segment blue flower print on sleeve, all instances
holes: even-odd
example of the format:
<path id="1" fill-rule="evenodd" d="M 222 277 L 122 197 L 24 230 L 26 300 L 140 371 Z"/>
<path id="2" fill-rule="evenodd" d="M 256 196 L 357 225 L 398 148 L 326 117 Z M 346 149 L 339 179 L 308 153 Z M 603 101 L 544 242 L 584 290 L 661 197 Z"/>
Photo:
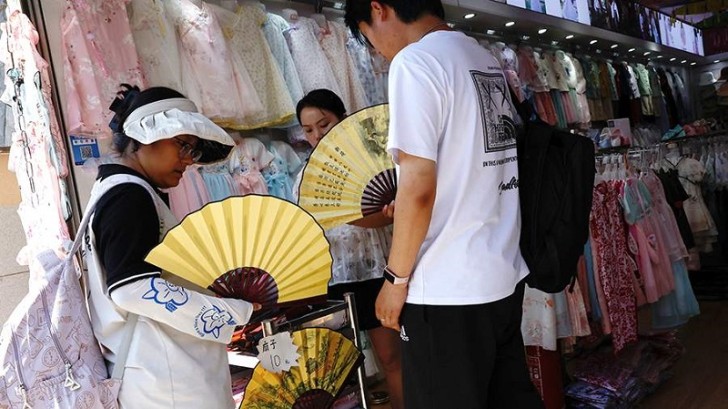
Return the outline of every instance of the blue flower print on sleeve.
<path id="1" fill-rule="evenodd" d="M 197 326 L 201 327 L 201 335 L 210 334 L 216 338 L 219 338 L 220 334 L 220 330 L 223 326 L 228 325 L 232 326 L 237 324 L 230 313 L 215 306 L 214 306 L 202 312 L 198 317 L 196 325 Z M 199 334 L 200 332 L 200 328 L 196 328 Z"/>
<path id="2" fill-rule="evenodd" d="M 151 289 L 143 295 L 143 299 L 148 300 L 152 300 L 156 303 L 164 306 L 170 312 L 176 311 L 178 307 L 185 305 L 189 300 L 189 295 L 185 289 L 168 282 L 164 280 L 156 277 L 151 279 Z"/>

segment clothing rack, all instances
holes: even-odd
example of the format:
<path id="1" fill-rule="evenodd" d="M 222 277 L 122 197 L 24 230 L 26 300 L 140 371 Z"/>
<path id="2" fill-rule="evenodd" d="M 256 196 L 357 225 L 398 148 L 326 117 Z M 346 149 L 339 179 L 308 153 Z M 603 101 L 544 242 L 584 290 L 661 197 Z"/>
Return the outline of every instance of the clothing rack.
<path id="1" fill-rule="evenodd" d="M 728 130 L 718 130 L 706 134 L 679 138 L 659 142 L 658 144 L 646 147 L 632 146 L 626 146 L 604 149 L 599 150 L 596 154 L 597 157 L 601 157 L 606 156 L 625 153 L 629 154 L 640 153 L 654 150 L 664 146 L 686 144 L 700 142 L 712 142 L 716 139 L 723 138 L 727 138 L 728 142 Z"/>

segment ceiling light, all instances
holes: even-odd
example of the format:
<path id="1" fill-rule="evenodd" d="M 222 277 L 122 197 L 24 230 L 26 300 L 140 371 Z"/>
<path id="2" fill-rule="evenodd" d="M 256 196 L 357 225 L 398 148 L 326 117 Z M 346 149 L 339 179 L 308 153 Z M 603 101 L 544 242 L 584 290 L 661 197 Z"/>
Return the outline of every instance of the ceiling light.
<path id="1" fill-rule="evenodd" d="M 559 44 L 559 42 L 555 40 L 554 39 L 551 43 L 552 46 L 555 46 Z"/>
<path id="2" fill-rule="evenodd" d="M 614 44 L 609 48 L 614 49 L 618 47 L 618 44 Z"/>
<path id="3" fill-rule="evenodd" d="M 524 41 L 528 41 L 530 38 L 530 36 L 526 35 L 524 35 L 520 38 Z"/>
<path id="4" fill-rule="evenodd" d="M 477 15 L 474 13 L 471 13 L 464 15 L 464 18 L 467 19 L 471 19 L 475 17 Z"/>
<path id="5" fill-rule="evenodd" d="M 455 26 L 455 24 L 453 23 L 447 23 L 447 26 L 450 28 L 454 28 Z"/>
<path id="6" fill-rule="evenodd" d="M 695 62 L 691 62 L 691 64 L 689 65 L 694 66 L 698 64 Z"/>
<path id="7" fill-rule="evenodd" d="M 564 38 L 568 40 L 575 38 L 574 37 L 574 35 L 572 34 L 568 35 Z"/>
<path id="8" fill-rule="evenodd" d="M 647 56 L 651 54 L 651 52 L 649 51 L 647 51 L 642 54 L 645 56 Z"/>
<path id="9" fill-rule="evenodd" d="M 486 31 L 486 34 L 489 35 L 494 35 L 495 33 L 495 31 L 494 30 L 490 30 L 490 29 Z"/>
<path id="10" fill-rule="evenodd" d="M 515 25 L 515 22 L 511 21 L 506 23 L 505 24 L 506 27 L 511 27 Z"/>
<path id="11" fill-rule="evenodd" d="M 601 54 L 602 52 L 602 50 L 598 49 L 596 51 L 597 54 Z"/>
<path id="12" fill-rule="evenodd" d="M 598 42 L 599 41 L 595 39 L 590 41 L 590 45 L 592 45 Z"/>
<path id="13" fill-rule="evenodd" d="M 630 52 L 632 52 L 636 50 L 635 48 L 631 48 L 627 51 Z"/>
<path id="14" fill-rule="evenodd" d="M 654 58 L 659 59 L 663 58 L 663 56 L 662 55 L 658 55 L 658 56 Z"/>
<path id="15" fill-rule="evenodd" d="M 720 60 L 715 60 L 716 61 L 712 62 L 716 64 L 720 62 Z"/>
<path id="16" fill-rule="evenodd" d="M 538 30 L 538 34 L 543 35 L 541 34 L 545 34 L 548 30 L 545 28 L 540 29 Z"/>
<path id="17" fill-rule="evenodd" d="M 672 62 L 676 60 L 676 59 L 677 58 L 673 57 L 668 61 Z"/>

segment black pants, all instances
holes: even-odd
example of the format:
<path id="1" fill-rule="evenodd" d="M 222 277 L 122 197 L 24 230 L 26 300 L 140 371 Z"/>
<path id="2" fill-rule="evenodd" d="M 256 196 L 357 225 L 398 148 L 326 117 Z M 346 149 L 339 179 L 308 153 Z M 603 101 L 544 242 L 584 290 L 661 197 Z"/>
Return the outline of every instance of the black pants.
<path id="1" fill-rule="evenodd" d="M 437 306 L 406 304 L 402 314 L 402 354 L 405 406 L 409 409 L 449 409 L 542 408 L 543 404 L 528 374 L 522 336 L 520 331 L 524 286 L 521 282 L 513 295 L 493 303 L 462 306 Z"/>

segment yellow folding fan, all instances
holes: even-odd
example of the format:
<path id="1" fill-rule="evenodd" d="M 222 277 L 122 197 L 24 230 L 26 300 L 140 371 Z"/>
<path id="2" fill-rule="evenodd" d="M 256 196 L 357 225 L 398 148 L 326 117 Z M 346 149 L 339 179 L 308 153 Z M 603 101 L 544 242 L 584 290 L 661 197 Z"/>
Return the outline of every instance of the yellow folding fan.
<path id="1" fill-rule="evenodd" d="M 220 296 L 242 299 L 268 306 L 279 305 L 326 295 L 331 274 L 332 260 L 329 250 L 329 244 L 322 229 L 310 215 L 294 204 L 274 197 L 250 195 L 243 197 L 233 197 L 209 204 L 197 211 L 186 216 L 182 222 L 167 233 L 162 242 L 147 255 L 146 261 L 199 286 L 210 289 Z"/>
<path id="2" fill-rule="evenodd" d="M 397 186 L 395 166 L 386 149 L 389 119 L 388 104 L 383 104 L 364 109 L 351 115 L 335 126 L 320 142 L 313 152 L 304 170 L 299 192 L 299 205 L 312 214 L 321 225 L 327 230 L 381 211 L 383 207 L 394 200 Z"/>
<path id="3" fill-rule="evenodd" d="M 363 355 L 350 340 L 339 333 L 325 328 L 310 328 L 292 332 L 294 345 L 298 346 L 299 357 L 297 366 L 278 374 L 267 371 L 258 363 L 252 377 L 246 388 L 240 409 L 325 409 L 330 408 L 352 374 L 363 360 Z"/>

